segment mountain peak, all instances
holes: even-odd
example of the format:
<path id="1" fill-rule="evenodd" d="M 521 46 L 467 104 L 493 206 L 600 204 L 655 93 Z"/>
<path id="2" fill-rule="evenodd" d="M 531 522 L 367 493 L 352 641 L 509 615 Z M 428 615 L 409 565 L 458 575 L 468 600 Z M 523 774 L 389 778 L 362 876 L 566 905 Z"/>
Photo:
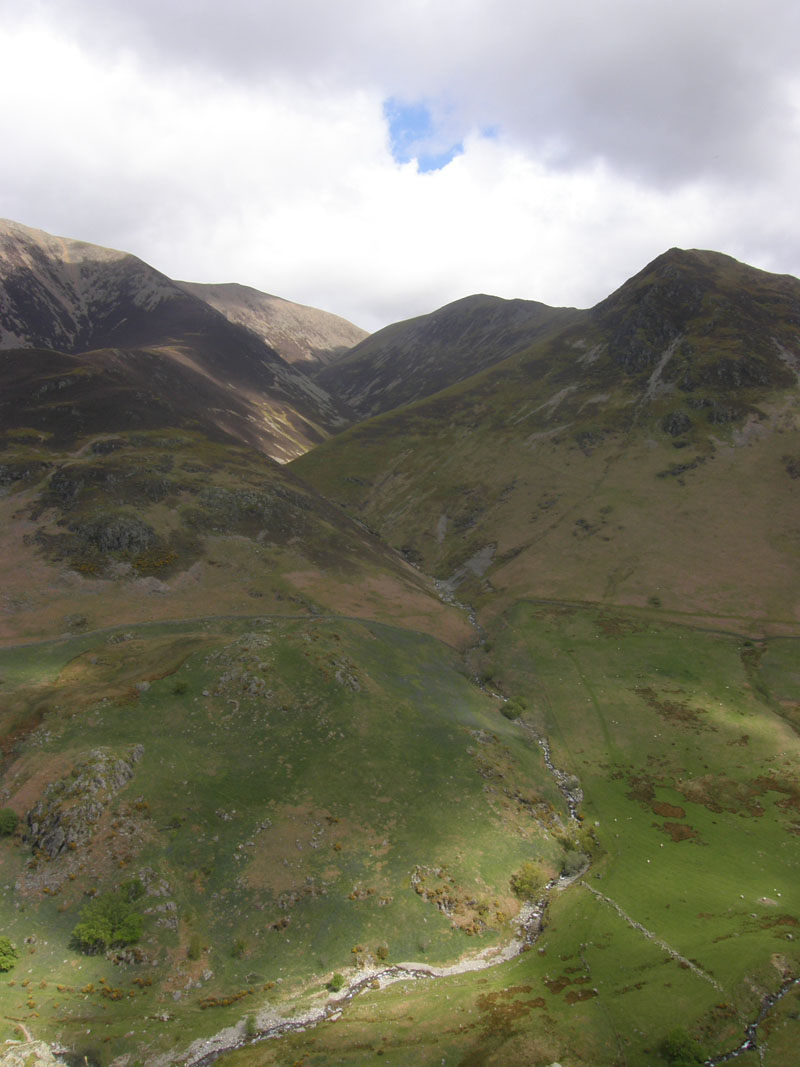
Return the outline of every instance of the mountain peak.
<path id="1" fill-rule="evenodd" d="M 662 357 L 666 347 L 689 335 L 706 336 L 735 333 L 740 356 L 748 349 L 748 357 L 758 354 L 774 362 L 775 348 L 772 336 L 779 322 L 800 322 L 800 281 L 789 276 L 772 274 L 744 264 L 725 254 L 706 250 L 672 248 L 660 255 L 590 311 L 591 318 L 610 335 L 609 346 L 617 362 L 631 373 L 654 367 Z"/>
<path id="2" fill-rule="evenodd" d="M 152 418 L 161 410 L 151 391 L 152 380 L 169 381 L 169 403 L 159 418 L 179 421 L 195 417 L 218 432 L 260 446 L 273 458 L 286 462 L 345 422 L 340 406 L 298 369 L 289 366 L 271 344 L 135 256 L 88 243 L 54 236 L 10 221 L 0 222 L 0 350 L 45 350 L 67 357 L 81 356 L 95 369 L 91 379 L 110 387 L 108 376 L 116 374 L 114 392 L 117 415 L 123 422 L 141 419 L 144 405 Z M 88 409 L 86 396 L 83 404 L 59 404 L 61 436 L 74 435 L 86 426 L 80 409 Z M 23 406 L 28 418 L 47 419 L 49 408 L 33 413 Z M 14 355 L 6 366 L 31 363 L 29 357 Z M 33 367 L 42 370 L 42 358 L 37 358 Z"/>
<path id="3" fill-rule="evenodd" d="M 232 322 L 245 327 L 275 349 L 286 362 L 316 365 L 330 363 L 368 336 L 368 332 L 340 317 L 322 310 L 293 302 L 238 283 L 209 284 L 178 282 L 184 291 L 200 298 Z"/>

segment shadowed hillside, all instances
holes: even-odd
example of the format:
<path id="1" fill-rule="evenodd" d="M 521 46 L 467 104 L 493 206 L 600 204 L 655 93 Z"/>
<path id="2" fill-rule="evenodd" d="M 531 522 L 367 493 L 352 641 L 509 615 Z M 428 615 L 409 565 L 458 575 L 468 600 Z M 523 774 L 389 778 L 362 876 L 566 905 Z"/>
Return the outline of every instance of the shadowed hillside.
<path id="1" fill-rule="evenodd" d="M 529 346 L 533 341 L 582 314 L 572 309 L 552 308 L 537 302 L 476 295 L 459 300 L 427 315 L 391 325 L 362 341 L 343 358 L 320 372 L 317 379 L 335 395 L 341 397 L 362 419 L 383 412 L 437 392 Z"/>
<path id="2" fill-rule="evenodd" d="M 285 462 L 346 424 L 348 418 L 339 404 L 250 330 L 230 321 L 205 302 L 132 255 L 48 234 L 6 221 L 0 223 L 0 350 L 51 349 L 73 356 L 92 352 L 91 362 L 102 367 L 114 358 L 131 380 L 156 378 L 155 392 L 181 396 L 182 418 L 211 418 L 219 428 Z"/>

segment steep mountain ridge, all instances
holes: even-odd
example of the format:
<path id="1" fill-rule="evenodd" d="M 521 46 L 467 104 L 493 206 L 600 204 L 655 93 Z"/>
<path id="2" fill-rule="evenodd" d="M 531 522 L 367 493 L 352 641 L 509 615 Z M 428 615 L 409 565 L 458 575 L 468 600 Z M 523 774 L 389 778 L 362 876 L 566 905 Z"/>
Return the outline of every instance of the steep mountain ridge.
<path id="1" fill-rule="evenodd" d="M 776 275 L 747 266 L 724 254 L 709 251 L 669 249 L 590 311 L 593 320 L 610 334 L 608 342 L 622 368 L 632 372 L 656 365 L 669 345 L 681 341 L 666 379 L 687 392 L 705 384 L 736 387 L 750 384 L 789 383 L 791 376 L 781 375 L 775 361 L 791 362 L 791 357 L 782 354 L 785 345 L 795 345 L 800 321 L 800 293 L 797 279 L 787 275 Z M 713 336 L 713 345 L 706 353 L 711 364 L 706 381 L 700 345 Z"/>
<path id="2" fill-rule="evenodd" d="M 244 326 L 277 351 L 287 363 L 301 363 L 306 371 L 312 371 L 318 366 L 331 363 L 368 336 L 367 331 L 334 314 L 286 300 L 237 283 L 213 284 L 178 282 L 183 289 L 208 303 L 232 322 Z"/>
<path id="3" fill-rule="evenodd" d="M 284 462 L 347 423 L 348 415 L 325 391 L 246 328 L 236 324 L 134 256 L 77 241 L 59 238 L 11 222 L 0 223 L 0 352 L 45 347 L 71 355 L 92 351 L 126 352 L 118 368 L 135 380 L 143 377 L 136 367 L 144 363 L 146 377 L 155 366 L 186 403 L 182 415 L 207 422 L 210 409 L 219 428 L 250 444 L 259 444 L 272 456 Z M 92 360 L 102 368 L 102 356 Z M 200 402 L 188 407 L 191 396 Z"/>
<path id="4" fill-rule="evenodd" d="M 800 281 L 752 269 L 716 253 L 672 251 L 657 259 L 605 301 L 526 350 L 441 393 L 362 423 L 297 462 L 296 469 L 442 581 L 469 589 L 469 598 L 490 608 L 520 594 L 642 606 L 652 597 L 675 610 L 796 622 L 800 605 L 789 577 L 800 561 L 793 535 L 799 512 L 794 479 L 800 424 Z"/>
<path id="5" fill-rule="evenodd" d="M 133 255 L 75 240 L 58 237 L 5 220 L 0 220 L 0 330 L 0 349 L 24 347 L 52 348 L 70 353 L 114 346 L 132 347 L 157 341 L 195 314 L 201 315 L 200 324 L 210 316 L 184 295 L 171 280 Z"/>
<path id="6" fill-rule="evenodd" d="M 318 376 L 319 382 L 342 399 L 364 419 L 440 391 L 527 347 L 539 337 L 581 315 L 576 309 L 554 308 L 534 301 L 505 299 L 484 295 L 474 295 L 456 301 L 429 314 L 391 325 L 368 337 L 332 366 L 323 369 Z"/>

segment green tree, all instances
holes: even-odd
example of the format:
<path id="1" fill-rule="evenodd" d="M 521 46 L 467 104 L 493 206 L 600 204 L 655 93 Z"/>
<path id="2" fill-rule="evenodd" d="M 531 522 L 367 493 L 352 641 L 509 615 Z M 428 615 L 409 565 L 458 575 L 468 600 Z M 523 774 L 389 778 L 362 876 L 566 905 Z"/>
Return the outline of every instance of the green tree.
<path id="1" fill-rule="evenodd" d="M 136 907 L 136 902 L 145 890 L 139 880 L 131 880 L 124 883 L 115 890 L 102 894 L 85 905 L 81 912 L 81 919 L 72 931 L 72 945 L 81 952 L 92 954 L 103 952 L 110 947 L 120 947 L 136 943 L 141 938 L 143 917 Z"/>
<path id="2" fill-rule="evenodd" d="M 19 955 L 8 937 L 4 936 L 0 936 L 0 972 L 5 972 L 11 970 L 14 966 Z"/>
<path id="3" fill-rule="evenodd" d="M 533 900 L 540 895 L 547 882 L 547 876 L 542 866 L 538 863 L 531 861 L 526 861 L 519 870 L 510 878 L 510 886 L 513 893 L 519 898 L 525 900 Z"/>

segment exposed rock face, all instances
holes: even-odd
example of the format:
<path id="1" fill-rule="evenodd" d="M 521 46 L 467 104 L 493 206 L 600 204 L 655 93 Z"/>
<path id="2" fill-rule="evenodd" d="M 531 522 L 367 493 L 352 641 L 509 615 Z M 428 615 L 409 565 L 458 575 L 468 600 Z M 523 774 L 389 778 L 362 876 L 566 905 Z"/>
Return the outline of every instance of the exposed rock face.
<path id="1" fill-rule="evenodd" d="M 27 840 L 34 850 L 43 852 L 52 859 L 68 848 L 76 848 L 88 841 L 108 804 L 133 776 L 135 763 L 141 759 L 144 751 L 142 745 L 133 745 L 121 756 L 103 748 L 94 749 L 86 759 L 75 766 L 71 776 L 51 783 L 46 787 L 43 797 L 27 814 Z"/>
<path id="2" fill-rule="evenodd" d="M 63 1061 L 55 1057 L 47 1044 L 42 1041 L 31 1040 L 20 1043 L 0 1046 L 0 1067 L 63 1067 Z"/>
<path id="3" fill-rule="evenodd" d="M 676 437 L 688 431 L 692 425 L 691 421 L 685 413 L 679 411 L 670 413 L 662 419 L 662 429 L 671 436 Z"/>
<path id="4" fill-rule="evenodd" d="M 146 551 L 156 544 L 157 538 L 154 530 L 148 524 L 137 518 L 129 516 L 119 515 L 115 516 L 102 516 L 90 523 L 80 525 L 76 531 L 82 539 L 103 553 L 117 552 L 135 555 Z"/>
<path id="5" fill-rule="evenodd" d="M 590 321 L 601 328 L 613 361 L 632 377 L 657 366 L 674 346 L 662 378 L 685 393 L 703 387 L 725 391 L 768 386 L 789 387 L 793 384 L 797 326 L 800 321 L 800 286 L 797 279 L 757 270 L 718 252 L 672 249 L 657 258 L 589 312 Z"/>

